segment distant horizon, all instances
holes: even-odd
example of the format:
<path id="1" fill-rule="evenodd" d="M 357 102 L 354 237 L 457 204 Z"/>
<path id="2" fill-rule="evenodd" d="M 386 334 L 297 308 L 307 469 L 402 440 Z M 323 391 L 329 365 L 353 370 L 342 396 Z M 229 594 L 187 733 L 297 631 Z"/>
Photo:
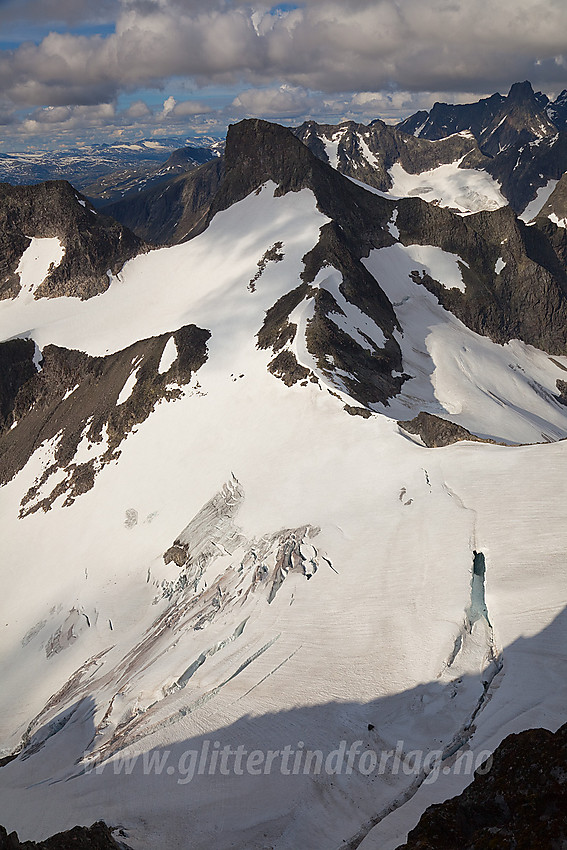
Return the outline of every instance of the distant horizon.
<path id="1" fill-rule="evenodd" d="M 193 128 L 189 130 L 173 128 L 166 125 L 150 128 L 150 132 L 143 136 L 143 129 L 130 128 L 122 130 L 120 135 L 104 135 L 93 139 L 63 137 L 50 145 L 47 137 L 44 146 L 22 141 L 17 145 L 8 149 L 11 140 L 0 138 L 0 155 L 36 154 L 38 155 L 47 153 L 62 154 L 76 150 L 138 144 L 151 141 L 157 142 L 163 140 L 180 142 L 179 147 L 190 146 L 198 146 L 201 140 L 224 141 L 229 126 L 247 118 L 257 118 L 290 127 L 295 127 L 312 120 L 320 124 L 338 124 L 352 121 L 362 124 L 368 124 L 375 120 L 381 120 L 387 124 L 394 125 L 400 123 L 418 111 L 430 111 L 436 103 L 457 104 L 461 105 L 478 102 L 495 94 L 507 96 L 512 86 L 518 83 L 529 82 L 536 94 L 544 94 L 552 101 L 567 90 L 567 82 L 564 89 L 544 91 L 534 87 L 530 80 L 514 80 L 503 90 L 471 95 L 468 99 L 449 100 L 439 100 L 436 94 L 429 104 L 424 103 L 421 107 L 395 117 L 375 115 L 363 121 L 360 117 L 339 117 L 335 114 L 325 116 L 305 115 L 296 120 L 295 118 L 259 115 L 246 115 L 229 122 L 225 128 Z"/>

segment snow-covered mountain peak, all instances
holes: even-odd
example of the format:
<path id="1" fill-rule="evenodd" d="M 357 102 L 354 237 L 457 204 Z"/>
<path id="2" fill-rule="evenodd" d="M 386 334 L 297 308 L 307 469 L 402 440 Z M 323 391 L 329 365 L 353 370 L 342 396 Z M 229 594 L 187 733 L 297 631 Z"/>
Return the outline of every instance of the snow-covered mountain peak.
<path id="1" fill-rule="evenodd" d="M 36 279 L 61 270 L 73 247 L 56 228 L 67 214 L 67 187 L 42 231 L 30 231 L 31 212 L 0 232 L 26 291 L 0 301 L 0 530 L 3 543 L 2 654 L 0 822 L 34 840 L 80 823 L 107 820 L 135 850 L 158 846 L 231 847 L 397 847 L 428 804 L 459 790 L 473 777 L 458 759 L 469 754 L 473 767 L 510 732 L 534 725 L 559 726 L 565 719 L 564 463 L 567 429 L 567 301 L 565 229 L 538 214 L 528 226 L 507 205 L 464 214 L 405 191 L 394 197 L 355 182 L 325 159 L 325 143 L 336 145 L 337 163 L 358 161 L 401 181 L 448 165 L 467 182 L 480 155 L 475 140 L 458 134 L 437 142 L 354 123 L 335 131 L 311 125 L 305 135 L 255 119 L 230 128 L 224 160 L 205 164 L 182 181 L 193 191 L 192 227 L 176 245 L 119 256 L 96 297 L 37 297 Z M 220 767 L 223 748 L 261 754 L 262 771 Z M 98 218 L 84 197 L 72 192 L 82 236 Z M 429 164 L 426 170 L 394 169 L 400 147 Z M 354 760 L 349 770 L 328 770 L 344 743 Z M 382 756 L 398 751 L 403 769 L 378 769 Z M 320 769 L 303 769 L 305 752 L 321 753 Z M 280 754 L 291 751 L 301 769 L 280 769 Z M 436 776 L 425 764 L 437 752 Z M 468 155 L 470 169 L 452 166 Z M 87 258 L 89 241 L 74 246 Z M 448 160 L 431 162 L 435 148 Z"/>

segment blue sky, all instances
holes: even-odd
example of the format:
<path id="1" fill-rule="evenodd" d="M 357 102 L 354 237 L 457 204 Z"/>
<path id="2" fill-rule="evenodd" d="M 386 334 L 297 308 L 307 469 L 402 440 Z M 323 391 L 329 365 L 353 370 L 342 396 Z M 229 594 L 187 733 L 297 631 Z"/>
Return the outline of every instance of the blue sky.
<path id="1" fill-rule="evenodd" d="M 295 125 L 308 118 L 332 123 L 347 118 L 364 122 L 380 117 L 394 122 L 438 100 L 466 102 L 498 90 L 505 94 L 512 82 L 529 78 L 536 88 L 555 94 L 567 87 L 567 4 L 562 0 L 502 0 L 497 6 L 487 0 L 315 0 L 274 5 L 242 3 L 237 0 L 97 0 L 0 0 L 0 151 L 31 149 L 156 136 L 224 135 L 227 124 L 252 115 Z"/>

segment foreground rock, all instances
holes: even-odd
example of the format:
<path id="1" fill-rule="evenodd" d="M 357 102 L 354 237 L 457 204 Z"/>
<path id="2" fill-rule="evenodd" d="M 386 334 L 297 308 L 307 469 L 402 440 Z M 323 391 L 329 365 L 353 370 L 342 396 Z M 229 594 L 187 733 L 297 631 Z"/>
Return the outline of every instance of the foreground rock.
<path id="1" fill-rule="evenodd" d="M 0 825 L 0 850 L 118 850 L 127 846 L 122 843 L 117 843 L 112 836 L 112 832 L 107 825 L 101 821 L 94 824 L 89 828 L 77 826 L 68 831 L 59 833 L 41 842 L 36 843 L 32 841 L 20 842 L 16 832 L 9 833 Z"/>
<path id="2" fill-rule="evenodd" d="M 567 723 L 555 733 L 542 729 L 532 729 L 506 738 L 494 753 L 492 768 L 484 775 L 476 775 L 472 784 L 458 797 L 427 809 L 416 828 L 410 832 L 407 843 L 402 846 L 408 850 L 451 850 L 458 847 L 464 850 L 487 850 L 493 848 L 561 848 L 567 845 Z"/>

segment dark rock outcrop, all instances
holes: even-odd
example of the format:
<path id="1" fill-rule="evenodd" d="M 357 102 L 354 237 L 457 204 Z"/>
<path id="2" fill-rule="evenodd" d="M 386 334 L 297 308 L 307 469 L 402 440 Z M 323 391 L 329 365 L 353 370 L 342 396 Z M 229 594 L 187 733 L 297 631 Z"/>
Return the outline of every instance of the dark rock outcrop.
<path id="1" fill-rule="evenodd" d="M 469 131 L 477 140 L 492 122 L 503 106 L 505 99 L 502 95 L 496 93 L 475 103 L 454 105 L 440 102 L 435 103 L 430 111 L 421 110 L 399 123 L 396 127 L 405 133 L 415 135 L 420 138 L 432 140 L 438 140 L 459 132 Z"/>
<path id="2" fill-rule="evenodd" d="M 414 419 L 407 421 L 398 421 L 398 426 L 408 433 L 419 436 L 428 448 L 443 447 L 462 441 L 493 443 L 494 441 L 480 438 L 459 425 L 432 414 L 422 411 Z"/>
<path id="3" fill-rule="evenodd" d="M 15 339 L 0 343 L 0 432 L 7 423 L 12 424 L 13 420 L 11 415 L 20 389 L 36 374 L 37 369 L 34 363 L 35 345 L 33 341 L 24 339 Z"/>
<path id="4" fill-rule="evenodd" d="M 549 218 L 553 213 L 559 220 L 567 219 L 567 174 L 563 174 L 560 178 L 554 190 L 547 201 L 542 208 L 538 216 L 538 221 Z"/>
<path id="5" fill-rule="evenodd" d="M 546 227 L 523 225 L 508 207 L 461 218 L 416 199 L 409 199 L 398 203 L 398 225 L 403 243 L 431 244 L 458 255 L 464 262 L 461 269 L 466 288 L 464 293 L 457 289 L 447 289 L 417 268 L 415 278 L 433 292 L 442 304 L 473 330 L 502 344 L 516 338 L 553 354 L 567 353 L 567 277 L 563 254 L 565 233 L 548 221 Z M 507 265 L 496 274 L 496 264 L 501 257 Z"/>
<path id="6" fill-rule="evenodd" d="M 320 160 L 330 163 L 322 138 L 336 138 L 337 160 L 337 169 L 343 174 L 383 191 L 388 191 L 393 184 L 388 170 L 396 163 L 400 163 L 406 172 L 415 174 L 432 169 L 442 164 L 461 160 L 461 167 L 483 167 L 489 161 L 481 153 L 474 138 L 456 135 L 442 139 L 434 145 L 427 139 L 409 136 L 401 130 L 376 119 L 369 126 L 349 121 L 336 125 L 323 125 L 309 120 L 293 131 Z M 368 157 L 369 151 L 372 161 Z"/>
<path id="7" fill-rule="evenodd" d="M 543 93 L 535 93 L 530 83 L 526 81 L 514 84 L 506 97 L 496 94 L 475 103 L 455 105 L 436 102 L 430 112 L 421 111 L 397 125 L 397 129 L 407 134 L 416 135 L 421 139 L 443 140 L 455 133 L 469 131 L 477 141 L 480 151 L 487 158 L 482 165 L 494 178 L 500 181 L 503 193 L 518 214 L 536 197 L 536 192 L 551 179 L 559 179 L 567 169 L 567 95 L 563 92 L 553 104 Z"/>
<path id="8" fill-rule="evenodd" d="M 401 353 L 393 332 L 399 328 L 393 307 L 379 285 L 360 261 L 371 249 L 388 245 L 394 241 L 386 226 L 391 216 L 393 204 L 357 186 L 317 157 L 288 129 L 259 119 L 250 119 L 229 127 L 225 155 L 225 176 L 211 205 L 209 217 L 239 201 L 269 181 L 276 184 L 275 194 L 280 195 L 308 188 L 314 193 L 319 210 L 333 221 L 321 227 L 319 242 L 304 258 L 305 267 L 302 278 L 307 287 L 298 287 L 282 298 L 268 312 L 263 326 L 258 335 L 259 346 L 277 351 L 296 334 L 288 315 L 306 298 L 313 299 L 314 313 L 307 326 L 307 346 L 323 372 L 332 373 L 336 368 L 348 374 L 342 380 L 351 396 L 361 403 L 382 402 L 399 392 L 404 379 L 391 373 L 401 373 Z M 326 289 L 310 286 L 325 268 L 336 269 L 342 276 L 341 291 L 345 298 L 364 312 L 383 330 L 386 340 L 384 347 L 370 350 L 359 345 L 329 318 L 329 314 L 342 312 L 334 298 Z M 280 373 L 281 357 L 276 366 Z"/>
<path id="9" fill-rule="evenodd" d="M 567 90 L 563 90 L 554 102 L 547 104 L 546 111 L 550 119 L 559 130 L 567 130 Z"/>
<path id="10" fill-rule="evenodd" d="M 103 822 L 99 821 L 88 828 L 77 826 L 67 831 L 59 833 L 41 842 L 25 841 L 21 843 L 16 832 L 9 833 L 0 825 L 0 850 L 123 850 L 127 846 L 122 842 L 118 843 L 113 837 L 111 829 Z"/>
<path id="11" fill-rule="evenodd" d="M 407 843 L 401 846 L 407 850 L 494 850 L 559 850 L 567 845 L 567 723 L 555 733 L 542 729 L 533 729 L 507 737 L 493 753 L 491 769 L 486 773 L 484 766 L 476 774 L 473 783 L 459 796 L 427 809 L 416 828 L 410 832 Z"/>
<path id="12" fill-rule="evenodd" d="M 529 81 L 513 83 L 507 96 L 503 96 L 498 93 L 474 103 L 454 105 L 436 102 L 429 113 L 421 111 L 396 126 L 405 133 L 416 133 L 420 139 L 440 140 L 459 132 L 468 131 L 478 140 L 481 151 L 492 158 L 505 146 L 520 143 L 526 144 L 542 137 L 556 135 L 557 129 L 546 109 L 549 103 L 548 98 L 540 93 L 535 94 Z"/>

